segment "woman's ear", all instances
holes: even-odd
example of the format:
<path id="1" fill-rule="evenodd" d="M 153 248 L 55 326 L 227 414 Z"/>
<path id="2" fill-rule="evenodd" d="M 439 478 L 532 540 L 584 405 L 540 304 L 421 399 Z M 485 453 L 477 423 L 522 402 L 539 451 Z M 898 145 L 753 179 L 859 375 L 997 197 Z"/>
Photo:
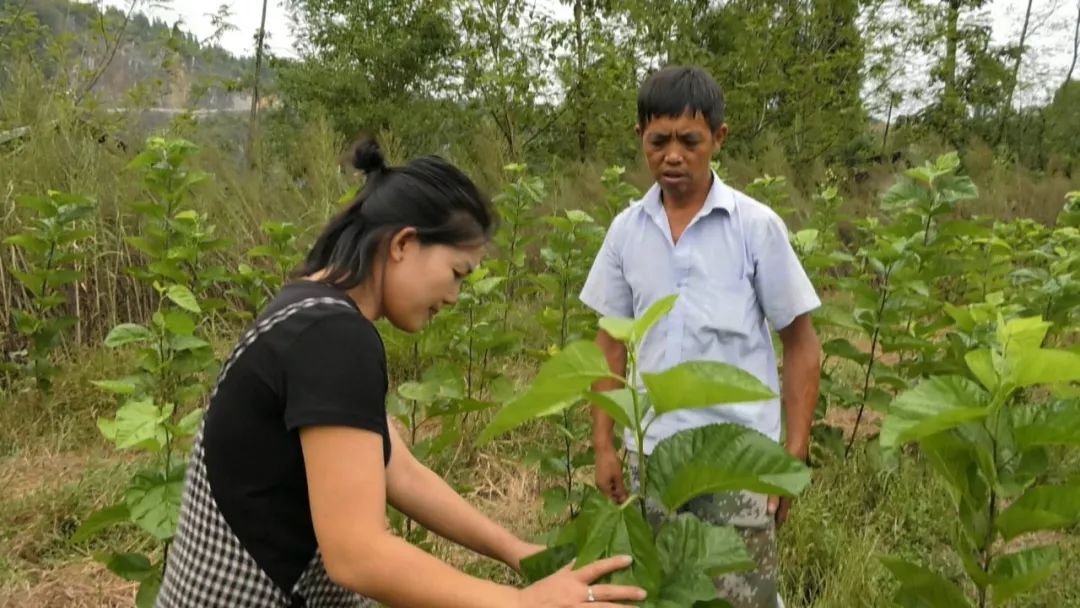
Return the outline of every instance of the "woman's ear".
<path id="1" fill-rule="evenodd" d="M 418 235 L 417 230 L 413 227 L 407 227 L 398 231 L 391 236 L 388 251 L 388 261 L 395 262 L 399 262 L 403 260 L 409 247 L 416 244 Z"/>

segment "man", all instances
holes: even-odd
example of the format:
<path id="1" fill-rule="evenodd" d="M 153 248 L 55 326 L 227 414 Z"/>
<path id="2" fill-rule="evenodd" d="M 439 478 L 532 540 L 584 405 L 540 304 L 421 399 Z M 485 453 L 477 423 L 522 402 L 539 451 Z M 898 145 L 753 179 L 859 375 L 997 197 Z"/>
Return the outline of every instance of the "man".
<path id="1" fill-rule="evenodd" d="M 674 309 L 651 330 L 640 350 L 639 371 L 659 371 L 688 360 L 715 360 L 748 370 L 779 393 L 777 363 L 768 325 L 777 329 L 783 346 L 783 407 L 780 400 L 672 412 L 657 419 L 645 439 L 644 450 L 648 455 L 659 441 L 679 431 L 722 422 L 743 424 L 780 442 L 783 411 L 786 450 L 801 461 L 808 458 L 810 428 L 818 394 L 820 345 L 808 314 L 821 303 L 789 242 L 786 225 L 773 210 L 724 184 L 709 166 L 727 136 L 722 90 L 704 70 L 694 67 L 667 67 L 648 78 L 639 91 L 637 129 L 650 170 L 657 182 L 646 194 L 614 219 L 580 296 L 583 302 L 603 316 L 639 317 L 655 301 L 673 293 L 679 294 Z M 687 507 L 704 520 L 739 529 L 758 567 L 753 572 L 723 576 L 715 581 L 721 596 L 740 608 L 770 608 L 782 605 L 778 596 L 776 529 L 786 519 L 790 500 L 746 492 L 705 496 L 691 502 Z M 620 504 L 627 497 L 621 462 L 614 446 L 614 422 L 600 408 L 593 407 L 597 486 Z M 613 372 L 626 375 L 626 348 L 601 329 L 596 338 Z M 593 387 L 600 392 L 619 387 L 610 380 Z M 626 445 L 636 448 L 628 434 Z"/>

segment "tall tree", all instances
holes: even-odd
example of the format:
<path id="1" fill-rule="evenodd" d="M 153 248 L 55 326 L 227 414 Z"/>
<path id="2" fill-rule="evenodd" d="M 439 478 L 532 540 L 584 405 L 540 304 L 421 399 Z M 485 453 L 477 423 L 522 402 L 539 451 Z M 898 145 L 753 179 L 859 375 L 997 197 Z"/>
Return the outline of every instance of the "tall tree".
<path id="1" fill-rule="evenodd" d="M 304 113 L 316 112 L 328 115 L 338 130 L 351 136 L 362 130 L 373 133 L 391 128 L 411 146 L 430 149 L 436 145 L 432 136 L 446 117 L 430 110 L 433 100 L 447 100 L 450 87 L 451 63 L 458 41 L 448 0 L 403 0 L 392 2 L 376 0 L 288 0 L 295 27 L 299 59 L 277 61 L 279 85 L 286 104 Z"/>
<path id="2" fill-rule="evenodd" d="M 999 123 L 995 142 L 995 146 L 1000 143 L 1005 131 L 1006 122 L 1010 114 L 1017 85 L 1020 69 L 1026 48 L 1026 41 L 1032 13 L 1033 0 L 1028 0 L 1026 7 L 1025 16 L 1018 43 L 1013 51 L 1014 59 L 1011 76 L 1007 85 L 1007 93 L 1000 111 Z"/>
<path id="3" fill-rule="evenodd" d="M 249 132 L 248 153 L 249 164 L 255 165 L 256 154 L 255 150 L 258 130 L 258 108 L 260 91 L 259 87 L 262 68 L 268 0 L 263 0 L 260 26 L 256 36 L 256 58 L 253 79 Z"/>
<path id="4" fill-rule="evenodd" d="M 1072 58 L 1070 66 L 1066 76 L 1064 84 L 1067 84 L 1072 78 L 1080 53 L 1080 1 L 1077 2 L 1077 17 L 1074 26 Z"/>

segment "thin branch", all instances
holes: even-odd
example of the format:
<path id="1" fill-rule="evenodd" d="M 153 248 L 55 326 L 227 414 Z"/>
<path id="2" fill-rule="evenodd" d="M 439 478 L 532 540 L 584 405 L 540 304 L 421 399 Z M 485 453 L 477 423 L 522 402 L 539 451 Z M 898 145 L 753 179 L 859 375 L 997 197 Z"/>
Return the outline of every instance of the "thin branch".
<path id="1" fill-rule="evenodd" d="M 5 42 L 7 37 L 14 29 L 16 24 L 21 17 L 25 9 L 29 2 L 29 0 L 23 0 L 22 4 L 19 7 L 12 18 L 11 24 L 8 28 L 4 30 L 3 34 L 0 38 L 0 47 Z"/>
<path id="2" fill-rule="evenodd" d="M 131 0 L 128 10 L 125 15 L 124 20 L 114 42 L 106 60 L 90 81 L 77 97 L 75 101 L 76 105 L 94 88 L 111 64 L 122 42 L 124 34 L 139 0 Z M 104 20 L 104 13 L 102 10 L 101 17 Z M 104 36 L 104 23 L 102 21 L 103 34 Z M 108 41 L 106 36 L 106 45 L 108 50 Z"/>

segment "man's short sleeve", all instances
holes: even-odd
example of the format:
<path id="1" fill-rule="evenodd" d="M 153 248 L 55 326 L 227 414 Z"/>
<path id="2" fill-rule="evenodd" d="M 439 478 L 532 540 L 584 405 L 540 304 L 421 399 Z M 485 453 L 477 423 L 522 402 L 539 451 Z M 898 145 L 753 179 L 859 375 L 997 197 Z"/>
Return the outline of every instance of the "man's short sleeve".
<path id="1" fill-rule="evenodd" d="M 355 312 L 340 312 L 318 319 L 302 330 L 283 355 L 285 372 L 285 425 L 290 430 L 306 426 L 346 426 L 370 430 L 382 434 L 386 425 L 385 397 L 387 388 L 383 347 L 374 327 Z"/>
<path id="2" fill-rule="evenodd" d="M 790 242 L 786 226 L 781 218 L 770 210 L 765 216 L 760 218 L 755 227 L 752 251 L 754 266 L 753 284 L 766 317 L 774 328 L 778 330 L 785 328 L 798 316 L 820 307 L 821 302 Z"/>
<path id="3" fill-rule="evenodd" d="M 601 247 L 593 263 L 580 295 L 581 302 L 602 316 L 616 316 L 630 318 L 634 316 L 633 299 L 630 287 L 623 272 L 621 255 L 623 234 L 623 225 L 626 217 L 625 212 L 614 219 L 607 232 Z"/>

